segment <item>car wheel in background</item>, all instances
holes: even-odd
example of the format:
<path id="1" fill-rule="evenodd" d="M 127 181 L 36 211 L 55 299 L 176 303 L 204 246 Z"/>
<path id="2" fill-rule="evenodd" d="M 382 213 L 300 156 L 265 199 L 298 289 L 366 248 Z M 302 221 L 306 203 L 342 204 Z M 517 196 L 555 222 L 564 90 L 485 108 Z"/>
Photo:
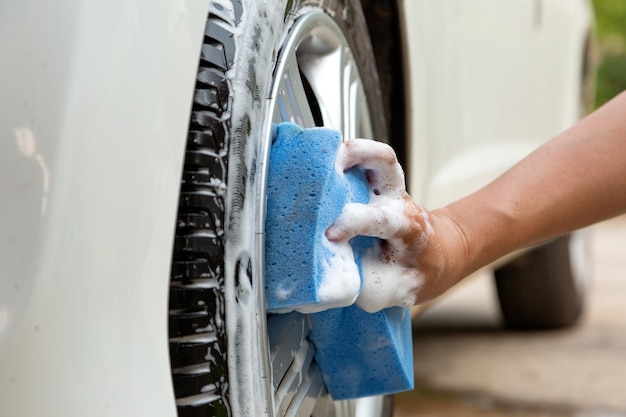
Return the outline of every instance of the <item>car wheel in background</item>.
<path id="1" fill-rule="evenodd" d="M 586 290 L 590 279 L 590 269 L 587 263 L 586 239 L 582 231 L 559 238 L 536 248 L 512 261 L 506 265 L 495 270 L 496 285 L 502 313 L 506 326 L 510 328 L 528 330 L 558 328 L 570 326 L 577 322 L 583 310 Z"/>
<path id="2" fill-rule="evenodd" d="M 308 321 L 305 315 L 295 314 L 268 316 L 265 311 L 263 272 L 263 236 L 266 171 L 273 123 L 289 121 L 305 127 L 327 126 L 341 131 L 345 137 L 385 138 L 386 134 L 377 76 L 364 18 L 358 1 L 261 2 L 234 0 L 211 1 L 198 73 L 181 188 L 170 288 L 169 324 L 172 376 L 179 416 L 373 416 L 390 415 L 389 398 L 377 397 L 354 401 L 334 402 L 326 392 L 307 337 Z"/>

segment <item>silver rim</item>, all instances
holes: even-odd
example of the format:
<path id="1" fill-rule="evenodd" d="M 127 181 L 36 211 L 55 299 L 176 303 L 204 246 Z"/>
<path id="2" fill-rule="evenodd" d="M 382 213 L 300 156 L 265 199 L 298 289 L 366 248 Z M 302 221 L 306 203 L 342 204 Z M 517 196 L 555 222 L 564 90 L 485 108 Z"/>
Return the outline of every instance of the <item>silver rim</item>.
<path id="1" fill-rule="evenodd" d="M 291 29 L 278 58 L 269 106 L 270 114 L 265 124 L 264 137 L 270 138 L 272 123 L 291 122 L 304 127 L 325 126 L 341 131 L 344 138 L 360 137 L 369 139 L 373 136 L 367 101 L 356 63 L 346 39 L 333 19 L 321 12 L 313 11 L 299 18 Z M 266 388 L 273 393 L 274 416 L 380 416 L 382 411 L 382 397 L 371 397 L 363 400 L 334 402 L 326 392 L 320 373 L 313 359 L 313 348 L 306 337 L 309 330 L 306 316 L 294 313 L 268 317 L 267 328 L 269 351 L 267 367 L 271 369 L 272 379 Z M 259 199 L 264 208 L 266 178 L 262 176 Z M 263 225 L 265 221 L 264 210 L 260 210 L 257 219 L 258 225 Z M 268 161 L 270 141 L 266 140 L 263 160 Z M 261 237 L 257 242 L 257 253 L 264 254 L 263 241 Z M 259 293 L 260 305 L 264 305 L 263 295 Z"/>

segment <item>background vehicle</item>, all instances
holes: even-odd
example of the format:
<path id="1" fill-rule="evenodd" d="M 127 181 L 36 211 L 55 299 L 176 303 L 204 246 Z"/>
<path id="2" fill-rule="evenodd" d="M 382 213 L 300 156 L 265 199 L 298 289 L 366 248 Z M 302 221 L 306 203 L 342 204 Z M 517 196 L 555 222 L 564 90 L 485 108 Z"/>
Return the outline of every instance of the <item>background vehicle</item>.
<path id="1" fill-rule="evenodd" d="M 295 315 L 267 317 L 263 305 L 263 220 L 265 172 L 272 121 L 291 120 L 305 126 L 324 125 L 341 130 L 345 137 L 360 136 L 392 141 L 404 161 L 413 197 L 430 206 L 440 205 L 484 183 L 577 117 L 591 16 L 584 1 L 405 1 L 306 1 L 134 1 L 82 2 L 67 0 L 50 4 L 27 0 L 0 5 L 0 49 L 3 54 L 0 105 L 0 202 L 0 250 L 3 272 L 0 282 L 0 415 L 117 415 L 187 416 L 205 415 L 383 415 L 388 412 L 383 397 L 334 404 L 324 392 L 306 336 L 306 317 Z"/>

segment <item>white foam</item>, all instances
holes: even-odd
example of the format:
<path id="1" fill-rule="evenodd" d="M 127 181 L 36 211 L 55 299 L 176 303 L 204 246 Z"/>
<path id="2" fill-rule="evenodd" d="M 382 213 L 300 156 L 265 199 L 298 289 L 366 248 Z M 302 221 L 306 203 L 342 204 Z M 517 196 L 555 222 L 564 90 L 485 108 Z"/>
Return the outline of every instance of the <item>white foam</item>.
<path id="1" fill-rule="evenodd" d="M 257 172 L 250 176 L 256 181 L 263 178 L 259 173 L 265 169 L 262 164 L 267 161 L 263 158 L 270 144 L 260 139 L 269 137 L 269 127 L 264 122 L 265 107 L 270 85 L 268 79 L 260 77 L 257 91 L 260 101 L 255 100 L 247 81 L 250 76 L 246 65 L 235 65 L 226 72 L 231 82 L 230 90 L 233 97 L 230 113 L 224 113 L 222 117 L 232 116 L 232 126 L 249 125 L 251 132 L 267 132 L 267 134 L 253 133 L 247 141 L 238 145 L 245 146 L 245 154 L 241 160 L 232 141 L 230 151 L 237 157 L 229 159 L 229 183 L 232 191 L 241 191 L 244 200 L 240 215 L 235 218 L 236 223 L 226 235 L 227 247 L 224 263 L 228 266 L 225 270 L 225 305 L 226 329 L 231 338 L 228 344 L 229 382 L 240 389 L 230 391 L 231 414 L 244 417 L 264 415 L 271 405 L 272 390 L 262 383 L 271 378 L 271 370 L 267 365 L 266 351 L 261 347 L 265 341 L 264 324 L 258 323 L 264 320 L 263 307 L 258 298 L 256 289 L 246 278 L 236 281 L 236 274 L 240 273 L 244 278 L 247 271 L 236 271 L 233 265 L 251 265 L 256 286 L 262 270 L 255 254 L 263 245 L 263 224 L 258 217 L 263 203 L 257 200 L 259 194 L 256 188 L 250 187 L 246 190 L 238 190 L 231 185 L 238 182 L 234 179 L 243 172 Z M 282 22 L 282 9 L 252 0 L 244 0 L 242 7 L 243 13 L 234 33 L 238 37 L 235 62 L 243 63 L 254 62 L 254 73 L 259 74 L 271 74 L 274 67 L 274 47 L 277 43 L 276 34 L 286 32 L 283 27 L 259 24 L 266 16 L 268 22 Z M 227 193 L 227 213 L 233 213 L 230 206 L 239 196 L 235 193 Z"/>
<path id="2" fill-rule="evenodd" d="M 361 281 L 359 271 L 355 262 L 353 250 L 349 243 L 336 243 L 330 242 L 325 236 L 322 237 L 324 246 L 330 249 L 334 256 L 324 261 L 323 266 L 323 277 L 318 292 L 320 302 L 326 305 L 341 303 L 336 306 L 346 306 L 354 303 L 361 286 Z"/>
<path id="3" fill-rule="evenodd" d="M 292 292 L 291 290 L 286 288 L 284 285 L 281 284 L 280 283 L 274 291 L 274 294 L 276 298 L 282 301 L 288 300 L 291 296 Z"/>
<path id="4" fill-rule="evenodd" d="M 423 277 L 419 270 L 412 268 L 407 268 L 392 261 L 388 262 L 380 258 L 380 249 L 376 248 L 369 251 L 362 260 L 363 282 L 361 291 L 356 303 L 364 310 L 371 313 L 393 306 L 409 307 L 415 304 L 417 295 L 423 284 Z"/>

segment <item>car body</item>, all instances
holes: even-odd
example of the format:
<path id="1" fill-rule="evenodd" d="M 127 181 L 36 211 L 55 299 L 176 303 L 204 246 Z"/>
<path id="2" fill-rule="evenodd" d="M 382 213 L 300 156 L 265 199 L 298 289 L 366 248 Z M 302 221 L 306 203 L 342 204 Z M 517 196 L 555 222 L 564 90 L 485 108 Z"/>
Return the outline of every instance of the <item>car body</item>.
<path id="1" fill-rule="evenodd" d="M 117 416 L 124 415 L 176 416 L 172 383 L 167 318 L 170 274 L 191 109 L 208 8 L 220 13 L 230 9 L 245 25 L 247 16 L 238 10 L 277 9 L 284 21 L 298 22 L 285 12 L 295 8 L 304 15 L 310 10 L 297 2 L 268 6 L 245 1 L 86 1 L 64 0 L 51 3 L 23 0 L 0 5 L 0 50 L 2 54 L 0 109 L 0 251 L 2 270 L 0 281 L 0 414 L 22 416 L 63 415 Z M 587 41 L 594 22 L 589 4 L 581 0 L 400 1 L 383 3 L 392 13 L 403 57 L 392 75 L 401 82 L 402 92 L 399 118 L 404 137 L 390 137 L 392 143 L 405 143 L 404 159 L 412 197 L 434 208 L 474 190 L 577 119 Z M 233 403 L 247 402 L 272 415 L 263 392 L 252 385 L 232 398 Z M 254 68 L 272 68 L 280 51 L 276 44 L 259 44 Z M 255 358 L 267 356 L 267 347 L 254 344 L 248 359 L 249 375 L 267 377 L 268 370 L 256 368 Z M 262 236 L 256 212 L 262 212 L 262 201 L 251 196 L 249 219 L 253 234 Z M 242 321 L 263 330 L 265 315 L 256 311 Z M 268 80 L 259 84 L 261 93 L 268 93 L 272 71 L 267 70 Z M 258 29 L 264 37 L 270 27 Z"/>
<path id="2" fill-rule="evenodd" d="M 584 86 L 581 78 L 587 57 L 585 50 L 592 28 L 592 11 L 588 3 L 581 1 L 512 1 L 494 3 L 487 1 L 473 2 L 453 1 L 437 6 L 428 1 L 403 2 L 410 71 L 411 105 L 408 120 L 412 128 L 410 147 L 411 194 L 429 207 L 438 207 L 461 197 L 485 184 L 540 144 L 574 124 L 581 115 L 580 100 Z"/>

